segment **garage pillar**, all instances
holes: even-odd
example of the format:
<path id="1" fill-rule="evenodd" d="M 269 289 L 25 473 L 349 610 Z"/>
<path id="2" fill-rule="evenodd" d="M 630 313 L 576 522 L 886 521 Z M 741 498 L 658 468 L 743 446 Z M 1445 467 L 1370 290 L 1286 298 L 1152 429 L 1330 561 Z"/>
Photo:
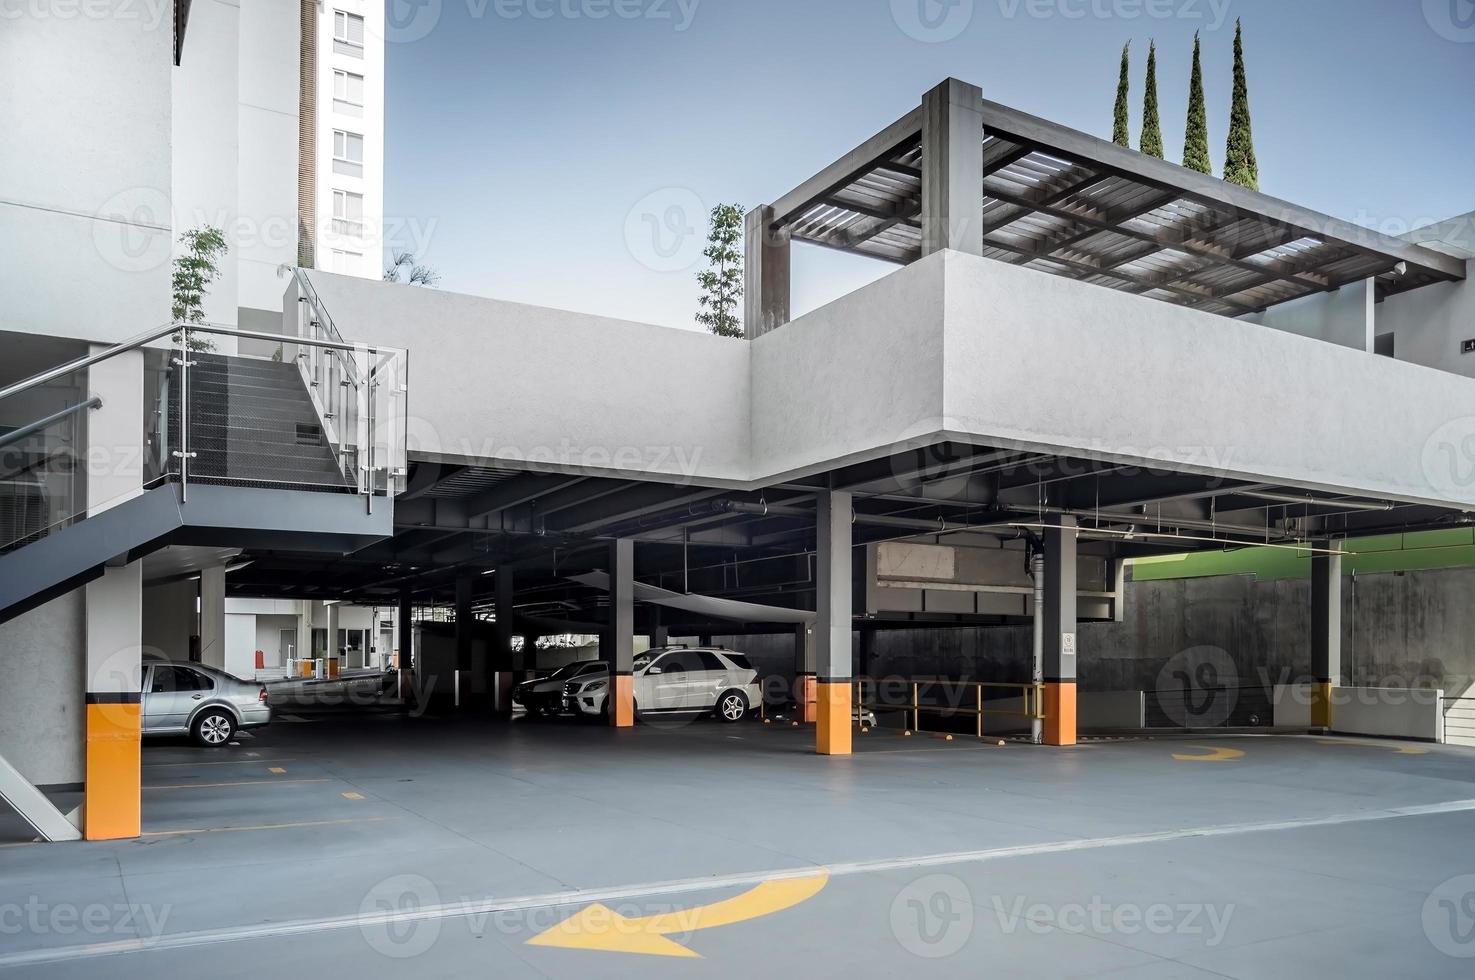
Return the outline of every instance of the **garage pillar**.
<path id="1" fill-rule="evenodd" d="M 88 841 L 138 837 L 141 829 L 141 712 L 142 564 L 135 562 L 126 566 L 106 568 L 102 577 L 85 585 L 86 705 L 85 789 L 82 831 Z"/>
<path id="2" fill-rule="evenodd" d="M 226 670 L 225 629 L 225 566 L 219 565 L 201 570 L 200 585 L 200 663 L 222 670 Z"/>
<path id="3" fill-rule="evenodd" d="M 1075 744 L 1077 736 L 1077 529 L 1074 517 L 1048 518 L 1044 533 L 1044 601 L 1042 613 L 1044 638 L 1042 673 L 1043 680 L 1044 742 L 1048 745 L 1062 746 Z"/>
<path id="4" fill-rule="evenodd" d="M 817 716 L 817 659 L 816 628 L 810 624 L 799 624 L 794 627 L 795 659 L 795 720 L 807 724 L 815 723 Z"/>
<path id="5" fill-rule="evenodd" d="M 475 581 L 471 575 L 462 573 L 456 577 L 454 585 L 455 629 L 455 666 L 453 674 L 453 703 L 458 708 L 468 705 L 472 699 L 473 692 L 471 686 L 474 669 L 474 645 L 475 633 L 473 604 Z"/>
<path id="6" fill-rule="evenodd" d="M 526 664 L 526 654 L 512 650 L 515 631 L 515 581 L 513 569 L 506 566 L 498 566 L 494 573 L 495 609 L 495 649 L 490 658 L 495 710 L 500 713 L 510 713 L 512 709 L 511 693 L 516 681 L 522 679 Z"/>
<path id="7" fill-rule="evenodd" d="M 633 652 L 634 648 L 634 540 L 618 538 L 609 545 L 610 610 L 609 627 L 610 688 L 607 699 L 607 713 L 610 724 L 616 728 L 632 727 L 634 722 Z"/>
<path id="8" fill-rule="evenodd" d="M 983 130 L 983 96 L 981 88 L 950 78 L 924 95 L 922 106 L 922 256 L 950 248 L 977 256 L 983 253 L 983 149 L 979 135 Z"/>
<path id="9" fill-rule="evenodd" d="M 340 623 L 340 603 L 336 601 L 325 602 L 325 623 L 324 678 L 337 678 L 341 671 L 340 649 L 338 643 L 338 635 Z"/>
<path id="10" fill-rule="evenodd" d="M 312 635 L 315 600 L 300 600 L 297 624 L 297 631 L 293 654 L 296 661 L 293 677 L 302 677 L 303 664 L 311 665 L 312 657 Z"/>
<path id="11" fill-rule="evenodd" d="M 817 495 L 816 519 L 817 541 L 817 615 L 816 752 L 825 755 L 849 755 L 852 749 L 852 495 L 842 491 L 823 491 Z"/>
<path id="12" fill-rule="evenodd" d="M 774 208 L 764 205 L 752 209 L 746 216 L 744 315 L 746 337 L 752 339 L 783 325 L 790 320 L 791 234 L 788 226 L 775 231 L 771 226 L 775 219 Z"/>
<path id="13" fill-rule="evenodd" d="M 1338 541 L 1317 541 L 1314 546 L 1319 550 L 1312 557 L 1311 585 L 1312 599 L 1312 690 L 1311 723 L 1313 728 L 1332 729 L 1333 722 L 1332 688 L 1341 685 L 1342 544 Z"/>

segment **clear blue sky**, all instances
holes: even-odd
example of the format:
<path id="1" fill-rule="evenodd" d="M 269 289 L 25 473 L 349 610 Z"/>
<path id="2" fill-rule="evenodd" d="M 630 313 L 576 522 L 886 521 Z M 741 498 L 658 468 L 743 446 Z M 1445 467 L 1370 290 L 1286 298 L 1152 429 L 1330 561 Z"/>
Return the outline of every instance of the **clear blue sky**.
<path id="1" fill-rule="evenodd" d="M 1160 95 L 1167 157 L 1180 160 L 1192 37 L 1202 29 L 1212 152 L 1221 166 L 1228 111 L 1234 17 L 1244 18 L 1255 138 L 1265 192 L 1393 233 L 1475 209 L 1475 7 L 1473 0 L 970 0 L 740 0 L 388 0 L 386 215 L 441 274 L 444 289 L 679 326 L 692 326 L 700 245 L 677 237 L 699 205 L 769 202 L 917 104 L 923 91 L 950 75 L 979 84 L 990 98 L 1109 139 L 1119 48 L 1133 40 L 1135 140 L 1148 38 L 1158 43 Z M 802 313 L 894 267 L 796 246 L 794 305 Z M 949 39 L 924 42 L 919 3 Z"/>

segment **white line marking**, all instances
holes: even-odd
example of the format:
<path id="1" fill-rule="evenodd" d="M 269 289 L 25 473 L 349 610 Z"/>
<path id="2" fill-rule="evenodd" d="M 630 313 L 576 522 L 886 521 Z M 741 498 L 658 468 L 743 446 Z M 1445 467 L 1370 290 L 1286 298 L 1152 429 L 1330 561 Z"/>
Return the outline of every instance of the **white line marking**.
<path id="1" fill-rule="evenodd" d="M 764 882 L 813 876 L 819 870 L 835 878 L 918 868 L 978 863 L 1021 857 L 1203 838 L 1212 838 L 1380 821 L 1400 818 L 1475 811 L 1475 798 L 1448 802 L 1261 823 L 1234 824 L 1098 838 L 1084 838 L 998 848 L 770 870 L 638 884 L 599 889 L 573 890 L 521 897 L 440 904 L 410 911 L 338 916 L 199 931 L 159 937 L 45 949 L 0 955 L 0 969 L 129 953 L 168 950 L 436 919 L 451 919 L 600 902 L 607 904 L 617 901 L 759 885 Z"/>

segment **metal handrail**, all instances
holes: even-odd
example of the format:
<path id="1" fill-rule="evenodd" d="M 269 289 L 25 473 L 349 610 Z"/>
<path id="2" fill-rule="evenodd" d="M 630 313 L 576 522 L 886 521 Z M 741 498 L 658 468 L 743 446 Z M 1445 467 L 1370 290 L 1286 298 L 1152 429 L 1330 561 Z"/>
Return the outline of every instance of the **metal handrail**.
<path id="1" fill-rule="evenodd" d="M 0 435 L 0 449 L 22 440 L 32 434 L 84 410 L 102 407 L 102 398 L 93 396 L 87 400 L 60 410 L 46 417 Z"/>
<path id="2" fill-rule="evenodd" d="M 941 679 L 894 679 L 894 683 L 905 685 L 910 694 L 910 700 L 906 704 L 865 700 L 865 688 L 868 683 L 874 688 L 885 681 L 869 678 L 854 680 L 856 705 L 863 711 L 904 711 L 910 716 L 910 731 L 921 731 L 920 722 L 923 713 L 947 716 L 972 716 L 975 720 L 975 734 L 983 738 L 984 718 L 986 714 L 1033 720 L 1043 720 L 1043 684 L 969 681 Z M 974 687 L 974 706 L 965 708 L 961 704 L 939 705 L 921 703 L 920 693 L 925 688 L 937 685 L 959 688 Z M 1017 711 L 1000 708 L 988 710 L 983 693 L 986 688 L 1019 692 L 1023 701 L 1022 710 Z"/>

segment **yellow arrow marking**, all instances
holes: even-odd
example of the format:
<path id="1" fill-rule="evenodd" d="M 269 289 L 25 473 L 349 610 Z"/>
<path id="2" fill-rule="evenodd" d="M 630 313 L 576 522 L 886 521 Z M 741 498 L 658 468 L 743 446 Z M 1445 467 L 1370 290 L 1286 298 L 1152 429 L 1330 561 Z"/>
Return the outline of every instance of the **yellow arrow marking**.
<path id="1" fill-rule="evenodd" d="M 1244 750 L 1229 748 L 1212 748 L 1205 746 L 1193 746 L 1191 747 L 1205 749 L 1208 754 L 1198 755 L 1173 753 L 1172 758 L 1178 761 L 1194 761 L 1217 762 L 1236 760 L 1245 756 Z"/>
<path id="2" fill-rule="evenodd" d="M 700 958 L 699 954 L 665 937 L 732 924 L 784 911 L 813 897 L 827 885 L 828 873 L 814 876 L 766 881 L 739 895 L 705 906 L 639 918 L 628 918 L 600 903 L 591 904 L 569 918 L 527 941 L 527 945 L 671 957 Z"/>
<path id="3" fill-rule="evenodd" d="M 1377 748 L 1381 749 L 1385 748 L 1398 754 L 1411 755 L 1423 755 L 1429 752 L 1428 748 L 1417 746 L 1395 746 L 1372 742 L 1320 739 L 1317 744 L 1333 746 Z"/>

